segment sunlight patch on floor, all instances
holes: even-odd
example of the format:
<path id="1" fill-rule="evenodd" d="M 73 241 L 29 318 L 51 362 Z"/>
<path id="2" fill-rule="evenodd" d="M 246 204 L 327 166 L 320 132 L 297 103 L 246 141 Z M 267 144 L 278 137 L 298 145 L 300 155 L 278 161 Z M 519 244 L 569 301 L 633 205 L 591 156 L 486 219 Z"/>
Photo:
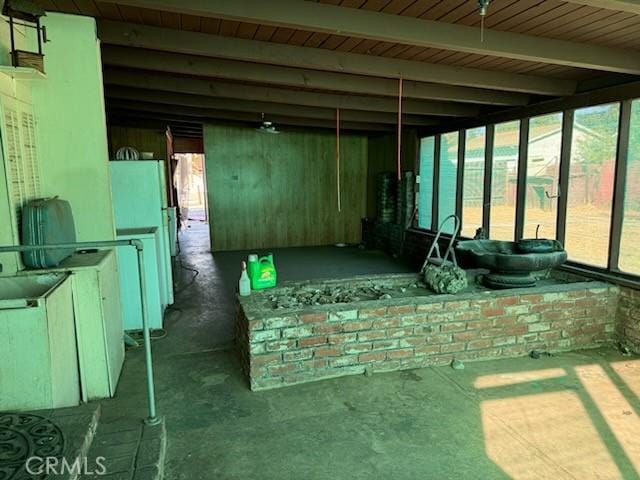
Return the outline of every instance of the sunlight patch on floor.
<path id="1" fill-rule="evenodd" d="M 538 480 L 542 478 L 565 479 L 615 479 L 623 478 L 614 461 L 591 421 L 590 417 L 577 394 L 566 391 L 522 396 L 511 398 L 482 401 L 481 412 L 487 455 L 512 478 L 518 480 Z"/>
<path id="2" fill-rule="evenodd" d="M 552 369 L 536 370 L 521 372 L 512 372 L 479 376 L 474 382 L 474 388 L 481 389 L 506 386 L 529 382 L 544 380 L 566 376 L 566 371 L 561 368 L 550 368 Z"/>
<path id="3" fill-rule="evenodd" d="M 626 384 L 629 389 L 640 399 L 640 360 L 629 360 L 625 361 L 615 362 L 611 363 L 611 367 Z"/>
<path id="4" fill-rule="evenodd" d="M 640 472 L 640 419 L 634 409 L 609 377 L 600 365 L 587 365 L 574 368 L 581 382 L 591 397 L 610 428 L 637 472 Z"/>

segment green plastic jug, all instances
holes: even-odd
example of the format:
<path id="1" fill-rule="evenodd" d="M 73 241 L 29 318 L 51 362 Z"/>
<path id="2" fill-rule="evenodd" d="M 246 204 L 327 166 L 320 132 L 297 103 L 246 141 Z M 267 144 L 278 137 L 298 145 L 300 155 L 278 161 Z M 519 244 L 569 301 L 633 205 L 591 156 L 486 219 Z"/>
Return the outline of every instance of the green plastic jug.
<path id="1" fill-rule="evenodd" d="M 275 287 L 277 276 L 275 267 L 273 263 L 273 254 L 269 254 L 258 259 L 256 255 L 249 255 L 248 272 L 251 282 L 251 286 L 253 290 L 257 290 Z"/>

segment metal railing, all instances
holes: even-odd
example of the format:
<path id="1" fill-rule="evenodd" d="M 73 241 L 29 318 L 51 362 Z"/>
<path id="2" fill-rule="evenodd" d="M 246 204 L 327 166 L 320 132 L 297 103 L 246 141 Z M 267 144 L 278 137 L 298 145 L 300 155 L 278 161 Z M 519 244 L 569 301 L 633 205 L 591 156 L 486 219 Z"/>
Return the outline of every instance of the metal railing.
<path id="1" fill-rule="evenodd" d="M 0 246 L 0 253 L 8 253 L 27 252 L 43 250 L 76 249 L 100 249 L 116 247 L 135 247 L 137 254 L 137 259 L 139 275 L 140 297 L 141 302 L 142 318 L 147 384 L 148 418 L 144 421 L 151 426 L 160 423 L 160 419 L 157 414 L 156 408 L 154 379 L 149 326 L 147 298 L 145 294 L 146 290 L 146 280 L 144 266 L 144 249 L 142 241 L 138 239 L 124 240 L 99 241 L 56 244 L 32 245 Z"/>

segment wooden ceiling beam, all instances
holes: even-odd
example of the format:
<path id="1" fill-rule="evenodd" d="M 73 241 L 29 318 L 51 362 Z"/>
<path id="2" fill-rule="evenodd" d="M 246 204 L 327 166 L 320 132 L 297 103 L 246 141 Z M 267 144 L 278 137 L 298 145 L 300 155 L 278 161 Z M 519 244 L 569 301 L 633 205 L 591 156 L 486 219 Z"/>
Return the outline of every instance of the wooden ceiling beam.
<path id="1" fill-rule="evenodd" d="M 165 105 L 159 105 L 142 102 L 134 102 L 114 100 L 110 100 L 107 107 L 109 114 L 133 117 L 166 119 L 167 117 L 172 118 L 177 114 L 195 119 L 203 123 L 215 121 L 220 122 L 240 122 L 246 125 L 258 126 L 260 122 L 260 115 L 250 113 L 210 109 L 198 109 L 186 107 L 175 108 Z M 275 115 L 269 115 L 268 120 L 274 122 L 277 126 L 282 125 L 301 127 L 335 129 L 335 121 L 291 116 Z M 366 122 L 341 122 L 342 129 L 346 130 L 370 132 L 392 132 L 396 130 L 393 126 Z"/>
<path id="2" fill-rule="evenodd" d="M 205 108 L 252 113 L 258 115 L 263 112 L 268 114 L 328 120 L 334 120 L 336 115 L 335 110 L 327 108 L 297 106 L 288 104 L 261 102 L 255 102 L 231 99 L 224 99 L 194 95 L 118 87 L 110 87 L 105 90 L 105 97 L 133 101 L 142 101 L 151 103 L 198 108 Z M 392 113 L 378 112 L 368 112 L 345 110 L 340 112 L 341 120 L 348 121 L 390 124 L 397 124 L 397 115 Z M 432 118 L 412 115 L 403 115 L 403 123 L 415 126 L 432 126 L 440 123 Z"/>
<path id="3" fill-rule="evenodd" d="M 105 0 L 111 3 L 198 16 L 214 18 L 361 38 L 384 42 L 433 48 L 438 48 L 469 53 L 598 70 L 640 75 L 640 53 L 635 51 L 508 32 L 490 30 L 486 32 L 482 42 L 480 28 L 384 13 L 300 0 L 244 0 L 222 1 L 190 0 Z"/>
<path id="4" fill-rule="evenodd" d="M 185 55 L 122 47 L 103 48 L 102 59 L 104 65 L 202 77 L 214 77 L 221 79 L 246 82 L 267 83 L 274 85 L 364 94 L 378 94 L 397 95 L 398 86 L 396 81 L 389 85 L 381 85 L 390 81 L 376 78 L 275 66 Z M 441 102 L 413 99 L 416 109 L 419 101 L 425 109 L 419 113 L 447 116 L 476 116 L 479 112 L 478 106 L 461 103 Z"/>
<path id="5" fill-rule="evenodd" d="M 398 106 L 397 99 L 357 95 L 343 95 L 276 88 L 198 79 L 136 71 L 106 69 L 104 73 L 104 84 L 120 86 L 198 95 L 213 97 L 317 107 L 329 107 L 350 110 L 374 111 L 392 113 L 397 112 Z M 474 117 L 480 113 L 477 107 L 459 104 L 448 104 L 426 100 L 407 99 L 403 100 L 403 110 L 406 114 Z"/>
<path id="6" fill-rule="evenodd" d="M 640 0 L 564 0 L 569 3 L 573 3 L 581 5 L 590 6 L 595 8 L 599 8 L 636 14 L 640 14 Z"/>
<path id="7" fill-rule="evenodd" d="M 169 52 L 318 70 L 381 77 L 377 82 L 371 81 L 364 93 L 387 95 L 393 94 L 396 89 L 395 81 L 381 79 L 405 79 L 405 95 L 410 98 L 445 100 L 498 105 L 526 105 L 529 100 L 527 93 L 554 96 L 570 95 L 575 92 L 576 82 L 568 80 L 559 80 L 527 75 L 514 74 L 381 57 L 244 39 L 227 37 L 105 20 L 99 20 L 98 24 L 100 40 L 105 44 L 159 50 Z M 362 85 L 362 80 L 355 84 Z"/>

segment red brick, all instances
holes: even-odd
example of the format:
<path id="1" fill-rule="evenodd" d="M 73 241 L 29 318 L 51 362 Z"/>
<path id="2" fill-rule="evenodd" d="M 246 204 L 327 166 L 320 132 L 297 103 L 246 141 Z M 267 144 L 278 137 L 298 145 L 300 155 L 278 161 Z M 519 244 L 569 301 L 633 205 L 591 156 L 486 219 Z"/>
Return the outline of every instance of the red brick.
<path id="1" fill-rule="evenodd" d="M 502 347 L 502 354 L 506 356 L 511 356 L 522 355 L 527 352 L 527 347 L 524 346 L 526 345 L 522 345 L 518 344 L 520 345 L 516 345 L 506 346 Z"/>
<path id="2" fill-rule="evenodd" d="M 429 321 L 435 323 L 448 323 L 453 322 L 455 315 L 453 312 L 448 312 L 446 313 L 430 314 L 428 318 Z"/>
<path id="3" fill-rule="evenodd" d="M 264 328 L 264 325 L 262 320 L 250 320 L 248 324 L 250 330 L 260 330 Z"/>
<path id="4" fill-rule="evenodd" d="M 327 312 L 320 312 L 322 313 L 299 314 L 300 322 L 304 324 L 313 323 L 323 322 L 327 321 Z"/>
<path id="5" fill-rule="evenodd" d="M 423 337 L 406 337 L 400 339 L 400 346 L 403 347 L 411 347 L 423 345 L 425 344 L 425 338 Z"/>
<path id="6" fill-rule="evenodd" d="M 323 347 L 318 347 L 314 349 L 314 356 L 318 358 L 323 357 L 334 357 L 342 355 L 342 349 L 338 347 L 332 346 L 321 346 Z"/>
<path id="7" fill-rule="evenodd" d="M 441 330 L 444 332 L 451 332 L 462 331 L 466 329 L 466 324 L 463 322 L 453 322 L 449 323 L 446 323 L 441 326 Z"/>
<path id="8" fill-rule="evenodd" d="M 343 329 L 341 324 L 336 323 L 334 324 L 321 324 L 313 326 L 313 334 L 323 334 L 342 333 Z"/>
<path id="9" fill-rule="evenodd" d="M 520 301 L 519 297 L 512 296 L 514 297 L 502 297 L 497 299 L 497 305 L 500 306 L 515 305 L 519 303 Z"/>
<path id="10" fill-rule="evenodd" d="M 424 345 L 422 346 L 417 346 L 415 349 L 415 354 L 418 355 L 430 355 L 437 354 L 441 352 L 441 345 Z"/>
<path id="11" fill-rule="evenodd" d="M 455 333 L 453 335 L 453 340 L 456 342 L 467 341 L 476 339 L 479 337 L 479 333 L 474 331 L 467 331 L 463 332 Z"/>
<path id="12" fill-rule="evenodd" d="M 499 317 L 494 319 L 494 326 L 496 327 L 500 327 L 516 325 L 517 323 L 517 317 L 513 316 L 502 316 L 504 317 Z"/>
<path id="13" fill-rule="evenodd" d="M 457 343 L 453 343 L 445 344 L 441 345 L 441 350 L 443 353 L 447 353 L 463 351 L 465 350 L 465 343 L 461 342 Z"/>
<path id="14" fill-rule="evenodd" d="M 568 310 L 573 309 L 577 306 L 575 301 L 555 301 L 557 302 L 553 302 L 553 308 L 556 310 Z"/>
<path id="15" fill-rule="evenodd" d="M 378 352 L 373 352 L 363 353 L 358 356 L 358 361 L 361 363 L 365 363 L 372 362 L 381 361 L 385 360 L 386 356 L 386 352 L 382 351 Z"/>
<path id="16" fill-rule="evenodd" d="M 505 309 L 502 307 L 484 307 L 486 308 L 482 308 L 481 313 L 483 316 L 490 317 L 500 316 L 505 314 Z"/>
<path id="17" fill-rule="evenodd" d="M 289 362 L 309 359 L 312 357 L 313 351 L 312 349 L 305 349 L 303 350 L 299 350 L 288 352 L 283 352 L 283 359 L 285 362 Z"/>
<path id="18" fill-rule="evenodd" d="M 445 353 L 430 358 L 432 366 L 433 365 L 445 365 L 450 364 L 455 357 L 455 355 L 450 353 L 445 354 Z"/>
<path id="19" fill-rule="evenodd" d="M 470 305 L 469 301 L 451 301 L 446 303 L 447 310 L 461 310 L 466 309 L 470 307 Z"/>
<path id="20" fill-rule="evenodd" d="M 363 309 L 359 310 L 359 318 L 381 317 L 387 314 L 387 307 L 379 307 L 381 308 L 377 308 Z"/>
<path id="21" fill-rule="evenodd" d="M 386 338 L 386 330 L 369 330 L 365 331 L 358 332 L 358 340 L 363 341 L 376 340 Z"/>
<path id="22" fill-rule="evenodd" d="M 516 325 L 503 327 L 501 330 L 504 335 L 515 335 L 527 333 L 529 330 L 526 324 L 517 324 Z"/>
<path id="23" fill-rule="evenodd" d="M 483 339 L 479 340 L 474 340 L 467 343 L 467 349 L 469 350 L 473 350 L 490 348 L 492 345 L 492 341 L 487 339 Z"/>
<path id="24" fill-rule="evenodd" d="M 482 320 L 478 320 L 467 322 L 467 329 L 471 330 L 480 329 L 491 328 L 493 325 L 493 321 L 489 319 L 486 319 Z"/>
<path id="25" fill-rule="evenodd" d="M 371 343 L 354 343 L 352 344 L 348 344 L 344 346 L 345 354 L 361 353 L 369 351 L 372 347 Z"/>
<path id="26" fill-rule="evenodd" d="M 423 324 L 427 321 L 427 314 L 413 314 L 411 315 L 403 316 L 401 319 L 401 326 L 411 326 Z"/>
<path id="27" fill-rule="evenodd" d="M 286 364 L 278 365 L 268 367 L 269 373 L 272 375 L 280 375 L 293 372 L 297 370 L 297 364 L 293 363 Z"/>
<path id="28" fill-rule="evenodd" d="M 458 311 L 454 312 L 453 321 L 473 321 L 477 320 L 481 318 L 479 311 L 475 310 L 466 310 L 464 311 Z"/>
<path id="29" fill-rule="evenodd" d="M 427 312 L 440 311 L 444 308 L 442 303 L 429 303 L 425 304 L 421 304 L 417 305 L 416 311 L 419 313 L 423 312 Z"/>
<path id="30" fill-rule="evenodd" d="M 596 306 L 597 304 L 597 300 L 593 298 L 588 298 L 577 300 L 576 301 L 575 303 L 577 307 L 589 307 Z"/>
<path id="31" fill-rule="evenodd" d="M 327 367 L 327 359 L 313 359 L 311 360 L 306 360 L 299 363 L 300 370 L 311 371 L 316 370 L 320 370 Z"/>
<path id="32" fill-rule="evenodd" d="M 342 356 L 338 358 L 333 359 L 329 359 L 329 367 L 343 367 L 357 365 L 358 361 L 357 355 L 350 355 L 348 356 Z"/>
<path id="33" fill-rule="evenodd" d="M 543 304 L 538 304 L 530 306 L 530 310 L 532 313 L 536 313 L 547 312 L 550 310 L 552 310 L 553 306 L 552 304 L 547 304 L 541 303 Z"/>
<path id="34" fill-rule="evenodd" d="M 301 347 L 308 347 L 321 345 L 326 343 L 327 339 L 326 337 L 322 336 L 316 336 L 318 337 L 313 337 L 303 338 L 298 340 L 298 346 Z"/>
<path id="35" fill-rule="evenodd" d="M 383 349 L 398 348 L 399 346 L 399 340 L 379 340 L 381 341 L 377 341 L 373 342 L 372 347 L 375 350 Z"/>
<path id="36" fill-rule="evenodd" d="M 436 334 L 432 335 L 429 335 L 425 341 L 429 344 L 434 344 L 447 343 L 451 342 L 452 338 L 452 336 L 447 334 Z"/>
<path id="37" fill-rule="evenodd" d="M 339 344 L 355 342 L 357 338 L 356 333 L 347 333 L 343 334 L 330 335 L 328 338 L 328 344 Z"/>
<path id="38" fill-rule="evenodd" d="M 269 365 L 276 364 L 282 361 L 282 353 L 274 353 L 272 354 L 260 355 L 256 355 L 252 356 L 251 361 L 251 367 Z"/>
<path id="39" fill-rule="evenodd" d="M 398 318 L 383 318 L 385 319 L 374 320 L 372 326 L 375 329 L 382 329 L 392 327 L 399 327 L 401 324 L 401 320 Z"/>
<path id="40" fill-rule="evenodd" d="M 371 329 L 372 325 L 372 321 L 358 321 L 356 322 L 350 322 L 343 324 L 343 328 L 345 332 L 351 332 L 360 330 L 364 330 Z"/>
<path id="41" fill-rule="evenodd" d="M 520 298 L 521 301 L 530 303 L 537 304 L 541 303 L 543 299 L 542 295 L 538 294 L 529 294 L 525 295 L 521 295 Z"/>
<path id="42" fill-rule="evenodd" d="M 390 315 L 402 315 L 406 314 L 415 313 L 416 309 L 416 305 L 403 305 L 399 306 L 389 306 L 388 309 L 387 314 Z"/>
<path id="43" fill-rule="evenodd" d="M 547 341 L 553 340 L 557 340 L 561 338 L 561 331 L 557 330 L 555 331 L 540 332 L 539 335 L 540 340 Z"/>
<path id="44" fill-rule="evenodd" d="M 390 338 L 400 338 L 409 336 L 413 335 L 413 328 L 395 328 L 393 329 L 388 329 L 387 332 L 387 337 Z"/>
<path id="45" fill-rule="evenodd" d="M 267 366 L 255 366 L 250 368 L 250 376 L 253 378 L 263 377 L 267 377 L 269 375 Z"/>
<path id="46" fill-rule="evenodd" d="M 471 307 L 476 308 L 485 308 L 491 305 L 495 302 L 490 299 L 484 298 L 486 299 L 476 299 L 470 302 Z"/>
<path id="47" fill-rule="evenodd" d="M 266 342 L 266 350 L 272 352 L 277 351 L 281 351 L 295 349 L 296 344 L 296 340 L 279 340 L 281 341 Z"/>
<path id="48" fill-rule="evenodd" d="M 387 358 L 391 359 L 406 358 L 411 357 L 415 354 L 414 353 L 413 349 L 405 348 L 407 349 L 392 350 L 388 351 L 387 354 Z"/>
<path id="49" fill-rule="evenodd" d="M 414 334 L 417 335 L 428 335 L 439 332 L 439 326 L 435 325 L 420 325 L 414 327 Z"/>
<path id="50" fill-rule="evenodd" d="M 516 343 L 516 337 L 514 336 L 506 336 L 508 337 L 504 337 L 494 338 L 492 342 L 493 346 L 499 347 L 501 346 L 512 345 Z"/>

